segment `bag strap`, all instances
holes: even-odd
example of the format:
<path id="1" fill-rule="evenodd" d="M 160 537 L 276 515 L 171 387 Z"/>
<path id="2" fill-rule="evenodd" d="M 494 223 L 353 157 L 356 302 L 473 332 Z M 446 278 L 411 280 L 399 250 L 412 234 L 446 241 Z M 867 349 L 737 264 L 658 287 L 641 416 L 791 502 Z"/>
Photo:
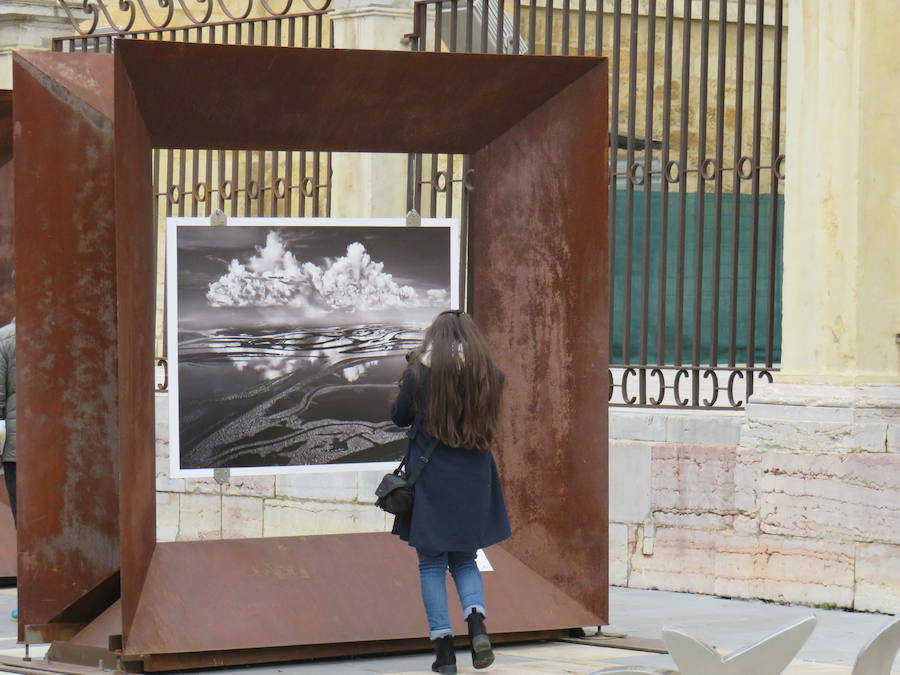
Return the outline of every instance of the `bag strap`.
<path id="1" fill-rule="evenodd" d="M 425 466 L 429 461 L 438 443 L 438 438 L 433 438 L 423 455 L 419 459 L 415 466 L 411 471 L 407 479 L 407 483 L 410 487 L 416 482 Z"/>

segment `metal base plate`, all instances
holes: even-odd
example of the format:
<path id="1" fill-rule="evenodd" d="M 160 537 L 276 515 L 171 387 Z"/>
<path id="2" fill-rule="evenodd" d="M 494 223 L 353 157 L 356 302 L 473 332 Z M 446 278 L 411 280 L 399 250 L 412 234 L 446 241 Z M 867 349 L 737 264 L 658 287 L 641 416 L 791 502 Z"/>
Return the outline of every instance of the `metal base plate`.
<path id="1" fill-rule="evenodd" d="M 156 547 L 138 609 L 124 646 L 123 661 L 142 660 L 146 669 L 168 669 L 416 649 L 425 647 L 426 624 L 419 593 L 415 550 L 388 533 L 163 543 Z M 500 545 L 485 552 L 494 570 L 483 572 L 491 634 L 526 637 L 560 637 L 573 627 L 598 624 L 599 618 L 504 550 Z M 455 617 L 454 632 L 465 635 L 466 629 L 461 614 Z M 448 595 L 453 599 L 456 589 L 448 583 Z"/>

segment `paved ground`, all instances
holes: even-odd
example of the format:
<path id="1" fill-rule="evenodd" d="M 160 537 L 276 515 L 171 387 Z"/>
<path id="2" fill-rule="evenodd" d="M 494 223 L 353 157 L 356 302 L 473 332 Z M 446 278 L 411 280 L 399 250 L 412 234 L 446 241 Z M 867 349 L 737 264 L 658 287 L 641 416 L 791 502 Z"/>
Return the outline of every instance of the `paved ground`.
<path id="1" fill-rule="evenodd" d="M 611 588 L 611 626 L 603 629 L 641 637 L 660 638 L 662 626 L 682 628 L 697 635 L 722 651 L 732 651 L 752 643 L 778 629 L 810 615 L 817 617 L 817 627 L 797 657 L 807 661 L 852 666 L 858 651 L 893 617 L 878 614 L 824 610 L 799 606 L 786 606 L 756 601 L 731 600 L 702 595 L 633 589 Z M 900 670 L 900 658 L 894 668 Z"/>
<path id="2" fill-rule="evenodd" d="M 723 651 L 731 651 L 753 642 L 773 631 L 811 614 L 818 618 L 817 628 L 795 662 L 785 671 L 785 675 L 848 675 L 857 652 L 891 618 L 883 615 L 822 610 L 733 600 L 687 594 L 615 588 L 611 591 L 611 625 L 604 632 L 623 632 L 636 637 L 659 638 L 662 625 L 682 628 L 695 633 Z M 487 671 L 474 671 L 466 651 L 458 652 L 460 674 L 489 673 L 496 675 L 587 675 L 601 669 L 617 665 L 644 665 L 656 668 L 674 669 L 674 664 L 667 655 L 654 654 L 558 642 L 544 642 L 498 648 L 495 664 Z M 271 665 L 215 671 L 225 675 L 409 675 L 430 673 L 430 658 L 426 653 L 395 656 L 325 660 L 312 663 Z M 16 601 L 15 588 L 0 588 L 0 656 L 24 656 L 24 648 L 15 643 L 16 624 L 8 619 Z M 32 658 L 38 659 L 43 656 L 47 646 L 36 646 L 31 649 Z M 900 674 L 899 656 L 893 669 Z"/>

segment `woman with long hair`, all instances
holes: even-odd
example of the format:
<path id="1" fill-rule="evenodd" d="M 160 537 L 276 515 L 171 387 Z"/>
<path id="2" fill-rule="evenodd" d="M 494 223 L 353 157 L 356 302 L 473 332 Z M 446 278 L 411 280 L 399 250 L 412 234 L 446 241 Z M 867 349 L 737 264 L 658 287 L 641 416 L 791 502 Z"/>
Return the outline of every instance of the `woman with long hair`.
<path id="1" fill-rule="evenodd" d="M 457 672 L 445 582 L 447 568 L 453 577 L 468 627 L 474 668 L 486 668 L 495 660 L 485 626 L 485 611 L 482 579 L 475 561 L 476 551 L 510 537 L 509 523 L 496 465 L 490 451 L 495 438 L 504 377 L 492 360 L 487 344 L 471 317 L 459 310 L 442 312 L 429 327 L 420 346 L 409 355 L 409 364 L 400 381 L 400 390 L 391 410 L 393 422 L 402 427 L 410 427 L 406 466 L 413 467 L 435 440 L 432 455 L 415 483 L 412 513 L 396 517 L 392 531 L 417 549 L 422 598 L 436 655 L 432 670 L 445 675 Z"/>

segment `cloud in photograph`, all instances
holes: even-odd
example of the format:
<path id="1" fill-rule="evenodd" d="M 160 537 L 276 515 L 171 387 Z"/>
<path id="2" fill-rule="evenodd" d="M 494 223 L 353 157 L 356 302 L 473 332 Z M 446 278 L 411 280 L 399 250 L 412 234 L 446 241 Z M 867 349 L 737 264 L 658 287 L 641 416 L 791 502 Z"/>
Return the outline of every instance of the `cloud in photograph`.
<path id="1" fill-rule="evenodd" d="M 207 302 L 211 307 L 282 307 L 300 309 L 308 316 L 319 316 L 337 311 L 350 312 L 368 312 L 388 309 L 438 306 L 446 304 L 449 294 L 445 289 L 430 289 L 421 295 L 413 286 L 398 283 L 390 273 L 384 271 L 384 263 L 374 261 L 363 244 L 357 241 L 349 244 L 344 255 L 334 258 L 326 258 L 321 265 L 311 262 L 300 262 L 286 246 L 279 233 L 273 230 L 268 232 L 265 245 L 256 247 L 256 253 L 245 263 L 232 259 L 225 274 L 208 285 Z"/>

